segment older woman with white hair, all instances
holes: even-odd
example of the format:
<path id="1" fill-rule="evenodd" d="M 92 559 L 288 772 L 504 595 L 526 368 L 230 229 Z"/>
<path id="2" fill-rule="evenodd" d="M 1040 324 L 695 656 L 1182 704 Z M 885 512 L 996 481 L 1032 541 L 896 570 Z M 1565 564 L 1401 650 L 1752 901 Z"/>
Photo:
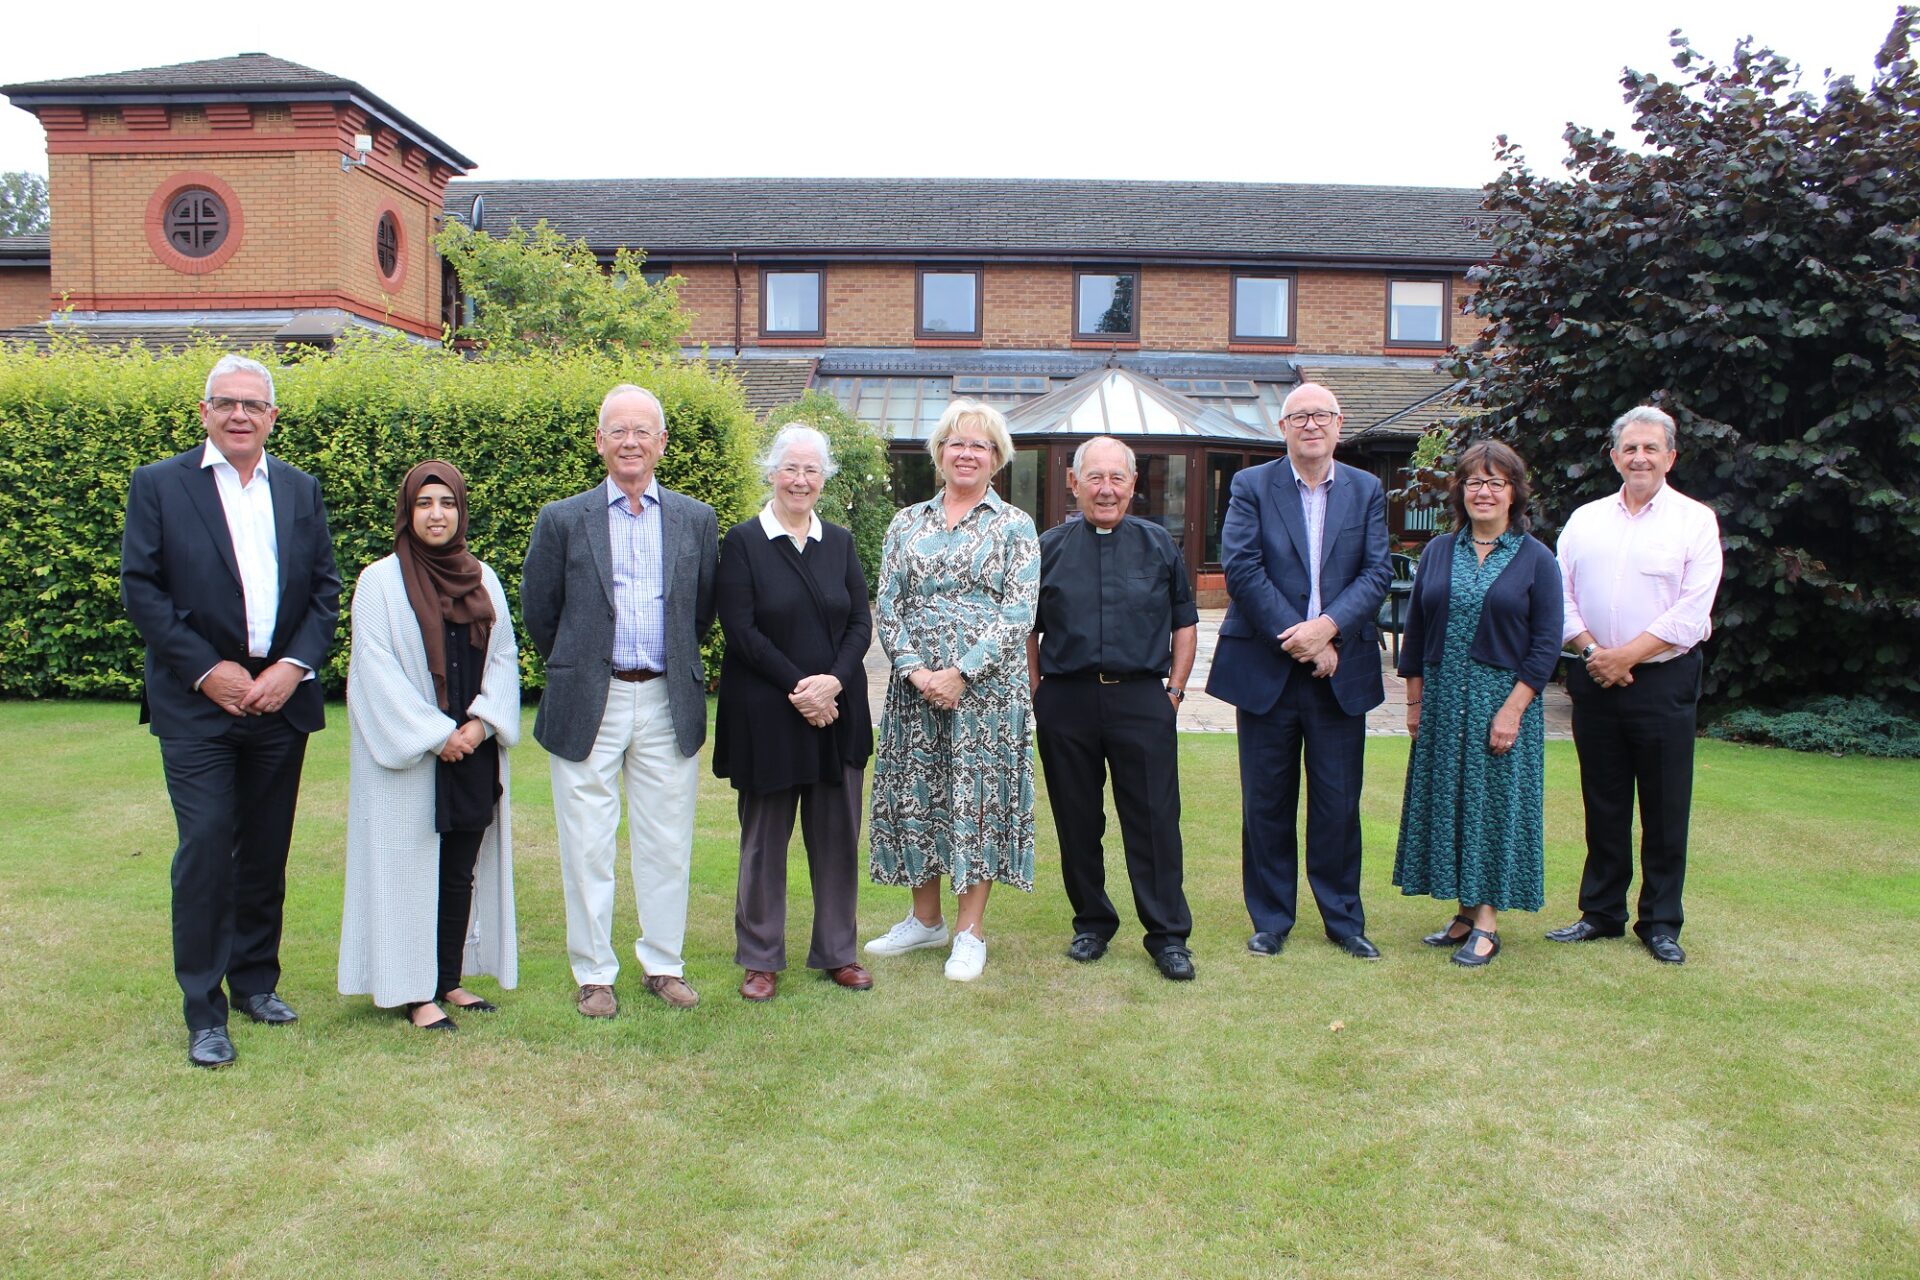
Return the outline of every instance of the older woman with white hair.
<path id="1" fill-rule="evenodd" d="M 810 871 L 815 908 L 807 967 L 825 972 L 842 988 L 865 990 L 872 978 L 856 960 L 857 855 L 864 768 L 872 752 L 872 733 L 863 663 L 872 632 L 866 580 L 850 532 L 820 519 L 814 509 L 835 468 L 828 439 L 815 428 L 797 423 L 780 428 L 761 463 L 773 495 L 758 515 L 731 528 L 724 539 L 716 582 L 716 607 L 727 643 L 719 684 L 713 768 L 736 788 L 741 840 L 736 909 L 736 962 L 746 970 L 740 994 L 750 1002 L 772 999 L 785 964 L 786 855 L 797 810 Z"/>
<path id="2" fill-rule="evenodd" d="M 993 492 L 990 480 L 1013 456 L 1004 417 L 985 404 L 959 398 L 951 403 L 927 444 L 943 483 L 932 499 L 901 509 L 887 530 L 876 610 L 880 639 L 893 665 L 876 762 L 871 817 L 871 876 L 877 883 L 911 886 L 913 905 L 904 919 L 866 947 L 871 954 L 890 955 L 943 945 L 949 936 L 941 909 L 940 876 L 948 876 L 959 903 L 945 976 L 958 982 L 976 979 L 987 961 L 982 921 L 989 891 L 996 880 L 1031 892 L 1034 865 L 1033 786 L 1026 651 L 1038 594 L 1040 553 L 1032 518 Z"/>

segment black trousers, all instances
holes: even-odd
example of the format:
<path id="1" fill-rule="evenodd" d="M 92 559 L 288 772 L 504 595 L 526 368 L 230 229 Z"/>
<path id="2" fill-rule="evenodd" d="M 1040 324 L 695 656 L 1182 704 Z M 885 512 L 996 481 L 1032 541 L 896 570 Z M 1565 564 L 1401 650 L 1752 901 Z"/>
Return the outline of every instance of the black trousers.
<path id="1" fill-rule="evenodd" d="M 277 714 L 238 717 L 216 738 L 161 738 L 162 758 L 180 840 L 172 863 L 172 914 L 175 973 L 183 995 L 183 1012 L 190 1031 L 227 1024 L 230 994 L 235 1001 L 276 991 L 281 973 L 279 959 L 287 859 L 307 738 Z"/>
<path id="2" fill-rule="evenodd" d="M 1242 830 L 1243 894 L 1254 930 L 1286 935 L 1294 925 L 1297 911 L 1299 790 L 1303 762 L 1308 786 L 1305 859 L 1308 880 L 1327 935 L 1335 940 L 1365 933 L 1365 918 L 1360 896 L 1362 842 L 1358 811 L 1363 781 L 1366 716 L 1345 713 L 1327 680 L 1314 678 L 1304 665 L 1291 673 L 1276 705 L 1264 715 L 1239 710 L 1237 720 L 1243 812 Z"/>
<path id="3" fill-rule="evenodd" d="M 461 985 L 465 944 L 470 922 L 475 869 L 484 831 L 455 831 L 441 833 L 438 914 L 436 944 L 437 974 L 435 996 L 436 1001 Z"/>
<path id="4" fill-rule="evenodd" d="M 1110 769 L 1127 870 L 1147 951 L 1156 956 L 1169 945 L 1185 945 L 1193 924 L 1184 892 L 1175 713 L 1161 683 L 1153 678 L 1106 685 L 1094 680 L 1053 677 L 1043 680 L 1034 701 L 1038 748 L 1054 818 L 1066 891 L 1074 912 L 1074 929 L 1110 940 L 1118 930 L 1119 916 L 1105 889 L 1103 838 L 1105 829 L 1104 790 Z"/>
<path id="5" fill-rule="evenodd" d="M 1682 904 L 1690 807 L 1697 706 L 1703 662 L 1698 650 L 1666 662 L 1641 664 L 1632 670 L 1633 684 L 1611 688 L 1598 686 L 1579 663 L 1571 664 L 1568 679 L 1573 731 L 1580 767 L 1588 852 L 1579 898 L 1583 918 L 1605 929 L 1621 929 L 1627 922 L 1627 894 L 1634 868 L 1632 829 L 1636 791 L 1640 807 L 1642 880 L 1634 931 L 1644 938 L 1653 932 L 1678 936 L 1684 920 Z"/>

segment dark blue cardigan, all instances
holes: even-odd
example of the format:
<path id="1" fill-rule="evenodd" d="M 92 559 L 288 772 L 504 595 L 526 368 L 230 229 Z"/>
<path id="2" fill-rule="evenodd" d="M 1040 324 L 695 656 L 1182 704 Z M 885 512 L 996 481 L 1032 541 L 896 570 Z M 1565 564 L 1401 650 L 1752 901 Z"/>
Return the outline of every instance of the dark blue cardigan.
<path id="1" fill-rule="evenodd" d="M 1512 672 L 1538 693 L 1550 679 L 1562 646 L 1563 605 L 1561 575 L 1553 552 L 1531 535 L 1524 537 L 1518 552 L 1488 589 L 1469 654 L 1477 661 Z M 1452 559 L 1457 535 L 1447 534 L 1434 537 L 1423 551 L 1405 623 L 1399 673 L 1404 677 L 1422 677 L 1426 665 L 1440 662 L 1448 621 Z"/>

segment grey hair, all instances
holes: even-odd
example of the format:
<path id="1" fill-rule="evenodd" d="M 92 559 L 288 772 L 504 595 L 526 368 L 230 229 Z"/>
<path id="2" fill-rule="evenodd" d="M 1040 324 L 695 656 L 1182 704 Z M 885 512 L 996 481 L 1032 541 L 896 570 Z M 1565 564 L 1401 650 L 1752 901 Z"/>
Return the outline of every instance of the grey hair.
<path id="1" fill-rule="evenodd" d="M 1330 388 L 1322 384 L 1309 381 L 1303 381 L 1295 386 L 1284 399 L 1281 411 L 1282 417 L 1286 414 L 1295 397 L 1309 390 L 1318 390 L 1324 393 L 1332 403 L 1333 411 L 1337 414 L 1341 413 L 1339 401 Z"/>
<path id="2" fill-rule="evenodd" d="M 1610 426 L 1610 448 L 1618 450 L 1624 432 L 1628 427 L 1641 423 L 1654 423 L 1664 428 L 1667 452 L 1674 452 L 1677 448 L 1676 426 L 1672 417 L 1658 408 L 1648 405 L 1639 405 L 1620 415 Z"/>
<path id="3" fill-rule="evenodd" d="M 601 403 L 598 415 L 598 426 L 604 427 L 609 405 L 616 399 L 623 396 L 637 396 L 650 403 L 659 419 L 663 431 L 666 426 L 664 409 L 656 394 L 635 384 L 621 383 L 609 390 Z"/>
<path id="4" fill-rule="evenodd" d="M 1127 474 L 1131 476 L 1137 475 L 1137 464 L 1135 454 L 1131 447 L 1111 436 L 1095 436 L 1084 441 L 1076 448 L 1072 461 L 1072 469 L 1077 476 L 1082 469 L 1085 455 L 1091 446 L 1097 443 L 1106 442 L 1118 445 L 1123 452 L 1125 458 Z"/>
<path id="5" fill-rule="evenodd" d="M 806 423 L 792 422 L 781 427 L 775 435 L 766 452 L 759 461 L 764 479 L 770 481 L 791 450 L 797 446 L 812 447 L 819 455 L 825 479 L 831 479 L 840 469 L 832 454 L 830 443 L 824 433 Z"/>
<path id="6" fill-rule="evenodd" d="M 272 375 L 266 366 L 250 358 L 236 354 L 227 354 L 218 360 L 208 374 L 203 394 L 203 400 L 213 399 L 213 385 L 216 379 L 235 373 L 251 374 L 261 379 L 267 388 L 267 400 L 270 405 L 276 404 L 275 391 Z"/>

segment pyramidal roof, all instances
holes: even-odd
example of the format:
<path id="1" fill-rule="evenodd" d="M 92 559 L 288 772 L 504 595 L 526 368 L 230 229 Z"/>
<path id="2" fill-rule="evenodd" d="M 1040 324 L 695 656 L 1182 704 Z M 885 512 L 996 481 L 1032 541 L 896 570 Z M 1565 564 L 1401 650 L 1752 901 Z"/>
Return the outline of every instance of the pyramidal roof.
<path id="1" fill-rule="evenodd" d="M 1015 407 L 1006 414 L 1009 433 L 1016 438 L 1099 435 L 1248 440 L 1279 444 L 1281 437 L 1169 389 L 1153 378 L 1114 366 L 1086 374 L 1049 393 Z"/>

